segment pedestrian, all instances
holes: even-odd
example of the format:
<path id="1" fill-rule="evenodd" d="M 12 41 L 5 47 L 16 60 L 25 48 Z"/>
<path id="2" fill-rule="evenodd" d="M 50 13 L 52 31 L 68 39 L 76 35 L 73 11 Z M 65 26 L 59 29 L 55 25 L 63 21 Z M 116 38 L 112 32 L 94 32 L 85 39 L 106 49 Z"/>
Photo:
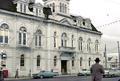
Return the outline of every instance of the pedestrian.
<path id="1" fill-rule="evenodd" d="M 104 75 L 104 69 L 102 65 L 98 63 L 101 61 L 99 60 L 101 59 L 97 58 L 95 60 L 96 63 L 91 66 L 91 69 L 90 67 L 92 81 L 102 81 L 103 73 Z"/>
<path id="2" fill-rule="evenodd" d="M 18 73 L 18 69 L 17 69 L 15 74 L 15 78 L 19 78 Z"/>

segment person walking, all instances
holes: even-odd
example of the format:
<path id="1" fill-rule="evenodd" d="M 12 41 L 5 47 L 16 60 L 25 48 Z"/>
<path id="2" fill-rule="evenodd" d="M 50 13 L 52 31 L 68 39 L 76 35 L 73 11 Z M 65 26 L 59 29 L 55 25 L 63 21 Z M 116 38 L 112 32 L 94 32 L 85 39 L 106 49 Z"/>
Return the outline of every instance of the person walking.
<path id="1" fill-rule="evenodd" d="M 104 75 L 104 69 L 102 65 L 98 63 L 101 61 L 99 60 L 101 59 L 97 58 L 95 60 L 96 63 L 91 66 L 91 69 L 90 67 L 92 81 L 102 81 L 103 73 Z"/>
<path id="2" fill-rule="evenodd" d="M 18 69 L 16 69 L 15 78 L 19 78 L 18 71 Z"/>

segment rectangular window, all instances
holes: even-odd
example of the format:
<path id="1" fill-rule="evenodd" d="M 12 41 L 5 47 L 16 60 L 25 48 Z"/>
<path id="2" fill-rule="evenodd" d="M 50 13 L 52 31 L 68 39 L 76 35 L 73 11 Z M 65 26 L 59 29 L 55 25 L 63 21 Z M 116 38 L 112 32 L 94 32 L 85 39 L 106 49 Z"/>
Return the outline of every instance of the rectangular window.
<path id="1" fill-rule="evenodd" d="M 24 59 L 22 59 L 20 65 L 20 66 L 24 66 Z"/>
<path id="2" fill-rule="evenodd" d="M 36 7 L 36 14 L 38 17 L 38 9 Z"/>
<path id="3" fill-rule="evenodd" d="M 5 36 L 5 43 L 8 43 L 8 36 Z"/>
<path id="4" fill-rule="evenodd" d="M 26 13 L 26 5 L 24 3 L 24 13 Z"/>
<path id="5" fill-rule="evenodd" d="M 54 37 L 54 47 L 56 47 L 56 37 Z"/>
<path id="6" fill-rule="evenodd" d="M 0 43 L 3 43 L 3 36 L 0 36 Z"/>
<path id="7" fill-rule="evenodd" d="M 20 32 L 19 34 L 19 44 L 21 44 L 21 40 L 22 36 Z"/>
<path id="8" fill-rule="evenodd" d="M 37 36 L 35 36 L 35 46 L 37 46 Z"/>
<path id="9" fill-rule="evenodd" d="M 22 12 L 22 4 L 20 4 L 20 12 Z"/>
<path id="10" fill-rule="evenodd" d="M 26 33 L 23 33 L 23 45 L 26 45 Z"/>
<path id="11" fill-rule="evenodd" d="M 39 36 L 39 46 L 41 46 L 41 36 Z"/>

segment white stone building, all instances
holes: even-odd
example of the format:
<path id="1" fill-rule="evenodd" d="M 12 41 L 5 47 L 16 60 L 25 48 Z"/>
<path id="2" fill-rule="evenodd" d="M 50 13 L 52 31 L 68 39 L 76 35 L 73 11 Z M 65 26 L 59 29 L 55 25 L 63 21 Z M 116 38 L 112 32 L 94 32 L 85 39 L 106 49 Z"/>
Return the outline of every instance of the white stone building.
<path id="1" fill-rule="evenodd" d="M 0 48 L 1 52 L 7 54 L 7 59 L 3 60 L 4 64 L 3 69 L 7 69 L 9 74 L 8 73 L 9 77 L 11 77 L 15 76 L 15 73 L 18 68 L 19 72 L 19 76 L 27 76 L 30 74 L 38 72 L 42 70 L 51 70 L 61 73 L 59 74 L 69 73 L 67 74 L 77 73 L 81 71 L 81 69 L 89 69 L 92 63 L 93 65 L 94 61 L 94 58 L 99 57 L 102 61 L 102 53 L 100 52 L 101 44 L 101 37 L 102 33 L 95 28 L 91 22 L 92 21 L 88 18 L 84 18 L 80 16 L 74 16 L 69 14 L 69 4 L 70 0 L 42 0 L 44 1 L 44 5 L 43 5 L 39 3 L 35 3 L 34 4 L 35 0 L 32 0 L 32 6 L 30 6 L 30 2 L 31 0 L 15 0 L 13 4 L 17 4 L 17 10 L 16 12 L 0 9 Z M 44 18 L 43 9 L 44 6 L 48 6 L 51 8 L 52 14 L 53 15 L 50 15 L 48 20 Z"/>

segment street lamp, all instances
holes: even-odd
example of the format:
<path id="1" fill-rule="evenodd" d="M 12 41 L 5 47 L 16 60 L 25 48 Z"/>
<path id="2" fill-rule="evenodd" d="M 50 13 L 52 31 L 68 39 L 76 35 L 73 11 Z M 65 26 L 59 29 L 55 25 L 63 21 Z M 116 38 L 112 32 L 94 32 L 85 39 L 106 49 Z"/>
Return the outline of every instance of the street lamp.
<path id="1" fill-rule="evenodd" d="M 1 55 L 1 59 L 4 60 L 8 59 L 7 58 L 7 54 L 2 52 L 0 55 Z"/>

